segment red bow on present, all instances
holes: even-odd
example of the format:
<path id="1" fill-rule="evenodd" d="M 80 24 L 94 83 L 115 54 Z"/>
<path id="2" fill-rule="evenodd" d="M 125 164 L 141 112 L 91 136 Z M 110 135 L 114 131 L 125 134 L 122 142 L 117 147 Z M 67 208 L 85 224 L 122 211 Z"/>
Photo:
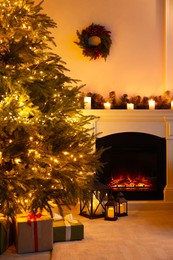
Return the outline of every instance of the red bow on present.
<path id="1" fill-rule="evenodd" d="M 36 219 L 42 217 L 42 214 L 40 213 L 35 214 L 32 212 L 28 214 L 27 219 L 28 224 L 31 225 L 31 220 L 33 219 L 34 221 L 38 220 Z"/>

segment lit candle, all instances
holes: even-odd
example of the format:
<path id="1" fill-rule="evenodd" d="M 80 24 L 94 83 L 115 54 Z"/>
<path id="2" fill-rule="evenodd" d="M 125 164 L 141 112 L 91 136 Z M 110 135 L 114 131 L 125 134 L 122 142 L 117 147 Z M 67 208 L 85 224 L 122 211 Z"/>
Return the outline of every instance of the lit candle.
<path id="1" fill-rule="evenodd" d="M 106 109 L 110 109 L 111 107 L 111 103 L 107 102 L 105 103 L 104 104 L 104 108 Z"/>
<path id="2" fill-rule="evenodd" d="M 125 211 L 125 205 L 124 204 L 120 204 L 120 214 L 123 214 Z"/>
<path id="3" fill-rule="evenodd" d="M 127 103 L 127 109 L 129 110 L 133 110 L 134 108 L 134 104 L 132 103 Z"/>
<path id="4" fill-rule="evenodd" d="M 84 108 L 87 109 L 91 109 L 91 97 L 84 97 Z"/>
<path id="5" fill-rule="evenodd" d="M 173 109 L 173 99 L 171 102 L 171 109 Z"/>
<path id="6" fill-rule="evenodd" d="M 154 110 L 155 108 L 155 102 L 152 98 L 150 101 L 149 99 L 149 108 L 150 110 Z"/>
<path id="7" fill-rule="evenodd" d="M 109 207 L 107 213 L 108 218 L 114 218 L 114 208 L 113 207 Z"/>
<path id="8" fill-rule="evenodd" d="M 97 210 L 96 211 L 95 214 L 98 215 L 102 214 L 103 213 L 103 209 L 101 205 L 100 204 L 99 200 L 97 199 L 95 195 L 93 195 L 93 205 L 92 203 L 93 211 Z"/>

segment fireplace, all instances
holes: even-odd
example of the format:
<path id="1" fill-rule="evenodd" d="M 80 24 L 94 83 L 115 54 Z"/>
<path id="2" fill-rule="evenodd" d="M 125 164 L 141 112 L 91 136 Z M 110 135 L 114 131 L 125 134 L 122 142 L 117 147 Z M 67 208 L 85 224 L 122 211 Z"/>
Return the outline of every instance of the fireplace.
<path id="1" fill-rule="evenodd" d="M 105 136 L 96 140 L 96 148 L 98 149 L 102 147 L 106 148 L 100 159 L 104 164 L 103 172 L 97 172 L 98 178 L 101 183 L 106 184 L 115 195 L 120 191 L 124 193 L 125 197 L 129 200 L 163 200 L 163 194 L 166 183 L 166 139 L 154 135 L 136 132 L 123 132 Z"/>
<path id="2" fill-rule="evenodd" d="M 113 109 L 109 110 L 99 109 L 91 109 L 89 110 L 84 110 L 81 112 L 85 115 L 93 115 L 97 117 L 88 126 L 94 134 L 98 134 L 98 138 L 109 137 L 109 136 L 118 134 L 123 136 L 122 140 L 126 134 L 135 133 L 135 138 L 133 138 L 133 142 L 129 143 L 124 156 L 129 161 L 128 164 L 130 164 L 131 160 L 135 160 L 135 152 L 138 157 L 136 161 L 136 168 L 132 169 L 128 169 L 127 178 L 128 183 L 132 186 L 132 181 L 128 179 L 130 174 L 132 179 L 134 180 L 133 174 L 130 172 L 133 170 L 140 180 L 141 176 L 145 177 L 141 180 L 145 182 L 145 185 L 141 183 L 141 187 L 135 187 L 137 190 L 142 189 L 142 184 L 144 189 L 148 189 L 148 197 L 145 199 L 153 199 L 160 198 L 167 202 L 169 201 L 173 201 L 173 110 L 169 109 L 163 110 L 149 110 L 145 109 L 137 110 L 138 109 L 130 110 L 125 110 Z M 133 146 L 135 143 L 135 139 L 141 135 L 148 140 L 146 141 L 153 144 L 145 147 L 145 141 L 143 144 L 143 150 L 137 146 Z M 140 160 L 143 165 L 148 164 L 148 169 L 141 172 L 141 168 L 138 172 L 138 165 Z M 158 152 L 152 148 L 158 143 L 161 142 L 160 146 L 164 148 Z M 114 149 L 118 162 L 119 157 L 123 151 L 116 152 L 116 145 Z M 133 159 L 128 159 L 129 153 L 130 155 L 129 148 L 133 153 Z M 124 177 L 121 171 L 118 173 L 120 180 Z M 156 176 L 152 176 L 152 172 L 159 172 Z M 162 173 L 156 170 L 161 167 L 162 169 Z M 140 193 L 142 197 L 144 191 Z M 117 163 L 112 166 L 116 167 Z M 116 182 L 114 187 L 116 190 Z M 158 194 L 156 196 L 156 189 Z M 146 152 L 144 157 L 144 152 Z M 139 180 L 137 180 L 138 184 Z"/>

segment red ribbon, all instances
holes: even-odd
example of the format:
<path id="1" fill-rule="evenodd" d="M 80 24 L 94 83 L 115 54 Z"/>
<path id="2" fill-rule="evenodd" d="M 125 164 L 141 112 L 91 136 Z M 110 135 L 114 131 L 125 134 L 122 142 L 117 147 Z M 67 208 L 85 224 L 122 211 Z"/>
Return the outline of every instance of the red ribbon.
<path id="1" fill-rule="evenodd" d="M 31 225 L 31 220 L 34 219 L 32 220 L 37 221 L 37 218 L 39 218 L 43 215 L 40 213 L 35 214 L 32 212 L 28 214 L 27 219 L 28 224 Z"/>
<path id="2" fill-rule="evenodd" d="M 31 222 L 33 219 L 34 223 L 34 242 L 35 252 L 38 252 L 38 229 L 37 222 L 37 218 L 39 218 L 43 215 L 41 213 L 37 213 L 35 216 L 35 214 L 31 212 L 31 213 L 28 214 L 27 219 L 28 224 L 31 225 Z"/>

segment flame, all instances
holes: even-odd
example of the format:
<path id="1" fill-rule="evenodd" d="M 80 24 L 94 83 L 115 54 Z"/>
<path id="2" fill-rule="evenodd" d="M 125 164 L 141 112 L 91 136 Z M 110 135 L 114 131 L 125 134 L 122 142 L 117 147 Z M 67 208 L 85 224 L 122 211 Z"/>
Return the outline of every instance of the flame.
<path id="1" fill-rule="evenodd" d="M 109 184 L 109 186 L 110 188 L 115 190 L 122 189 L 122 188 L 126 190 L 138 190 L 140 189 L 151 190 L 153 185 L 150 179 L 144 176 L 141 176 L 139 175 L 135 177 L 132 177 L 128 175 L 124 176 L 125 175 L 120 175 L 120 176 L 116 178 L 112 178 Z"/>

